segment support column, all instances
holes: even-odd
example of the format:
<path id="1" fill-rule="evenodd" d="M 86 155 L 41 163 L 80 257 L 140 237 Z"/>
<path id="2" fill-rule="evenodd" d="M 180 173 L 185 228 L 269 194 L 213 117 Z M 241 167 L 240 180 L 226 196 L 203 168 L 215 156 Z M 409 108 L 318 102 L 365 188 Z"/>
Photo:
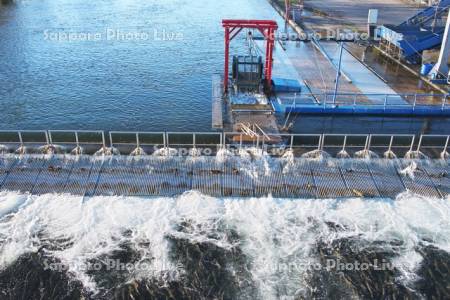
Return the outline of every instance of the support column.
<path id="1" fill-rule="evenodd" d="M 269 28 L 268 32 L 267 41 L 266 62 L 266 70 L 265 74 L 266 80 L 266 84 L 269 89 L 271 88 L 272 72 L 273 64 L 273 60 L 274 40 L 274 30 Z"/>
<path id="2" fill-rule="evenodd" d="M 448 60 L 450 52 L 450 11 L 449 9 L 449 14 L 447 18 L 446 26 L 440 52 L 439 58 L 436 64 L 433 68 L 429 75 L 432 79 L 438 79 L 447 78 L 448 76 L 449 69 L 448 68 Z"/>
<path id="3" fill-rule="evenodd" d="M 268 87 L 268 79 L 269 73 L 268 75 L 269 63 L 269 56 L 270 46 L 269 37 L 270 31 L 268 28 L 267 30 L 264 35 L 265 35 L 266 39 L 266 43 L 265 62 L 264 75 L 266 83 L 266 85 L 264 86 Z"/>
<path id="4" fill-rule="evenodd" d="M 224 83 L 224 92 L 226 93 L 228 92 L 228 88 L 229 64 L 229 56 L 230 36 L 230 30 L 227 26 L 225 29 L 225 58 L 224 75 L 224 79 L 223 77 Z"/>

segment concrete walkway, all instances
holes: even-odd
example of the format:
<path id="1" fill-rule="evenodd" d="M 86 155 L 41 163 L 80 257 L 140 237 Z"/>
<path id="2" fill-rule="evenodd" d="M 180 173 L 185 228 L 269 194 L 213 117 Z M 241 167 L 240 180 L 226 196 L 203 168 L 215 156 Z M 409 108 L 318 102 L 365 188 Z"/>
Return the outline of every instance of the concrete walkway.
<path id="1" fill-rule="evenodd" d="M 397 93 L 379 78 L 364 66 L 348 52 L 344 50 L 342 58 L 342 70 L 349 75 L 353 85 L 362 93 L 367 95 L 372 94 L 379 94 L 368 96 L 370 102 L 378 104 L 383 104 L 385 99 L 385 95 L 396 95 Z M 338 65 L 339 59 L 339 44 L 332 42 L 326 42 L 328 43 L 321 42 L 322 46 L 336 65 Z M 394 97 L 390 97 L 390 104 L 406 104 L 406 101 L 399 96 L 398 98 Z"/>

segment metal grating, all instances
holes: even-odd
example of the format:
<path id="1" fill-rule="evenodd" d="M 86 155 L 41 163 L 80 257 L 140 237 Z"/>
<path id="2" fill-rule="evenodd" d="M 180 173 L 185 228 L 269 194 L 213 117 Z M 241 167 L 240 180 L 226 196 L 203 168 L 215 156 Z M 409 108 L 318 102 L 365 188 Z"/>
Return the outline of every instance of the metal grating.
<path id="1" fill-rule="evenodd" d="M 303 159 L 295 159 L 292 165 L 285 166 L 283 170 L 284 174 L 284 183 L 286 187 L 287 194 L 297 198 L 315 198 L 317 194 L 317 190 L 315 185 L 314 180 L 308 161 Z"/>
<path id="2" fill-rule="evenodd" d="M 0 185 L 1 187 L 9 174 L 10 170 L 18 160 L 13 156 L 7 155 L 8 156 L 0 157 Z"/>
<path id="3" fill-rule="evenodd" d="M 392 161 L 388 160 L 371 160 L 369 168 L 379 192 L 382 197 L 390 198 L 394 198 L 398 195 L 406 190 L 406 189 L 398 174 L 396 169 Z"/>
<path id="4" fill-rule="evenodd" d="M 353 194 L 354 196 L 363 197 L 380 197 L 380 194 L 377 188 L 367 165 L 364 160 L 351 160 L 349 161 L 343 160 L 339 162 L 339 166 L 349 189 Z"/>
<path id="5" fill-rule="evenodd" d="M 425 170 L 435 186 L 438 190 L 442 197 L 448 197 L 450 194 L 450 166 L 446 163 L 441 161 L 434 164 L 426 164 L 421 167 Z"/>
<path id="6" fill-rule="evenodd" d="M 32 191 L 33 194 L 62 193 L 63 193 L 65 188 L 66 183 L 69 177 L 74 163 L 73 159 L 63 156 L 56 156 L 50 159 L 45 163 L 41 172 L 37 179 L 36 183 Z"/>
<path id="7" fill-rule="evenodd" d="M 414 193 L 425 196 L 436 197 L 440 197 L 440 195 L 434 184 L 420 164 L 418 166 L 415 172 L 413 177 L 407 175 L 401 174 L 401 171 L 407 168 L 411 165 L 412 161 L 404 160 L 406 161 L 399 161 L 395 162 L 397 169 L 404 184 L 406 188 Z"/>
<path id="8" fill-rule="evenodd" d="M 310 164 L 318 194 L 318 198 L 350 197 L 354 195 L 348 189 L 344 180 L 342 176 L 336 160 L 311 160 Z"/>
<path id="9" fill-rule="evenodd" d="M 278 161 L 270 161 L 270 167 L 269 169 L 264 168 L 260 168 L 256 170 L 257 177 L 254 180 L 255 192 L 255 196 L 260 197 L 270 195 L 277 198 L 285 198 L 288 194 L 286 189 L 282 166 Z M 269 167 L 267 164 L 266 167 Z"/>
<path id="10" fill-rule="evenodd" d="M 192 164 L 192 189 L 197 190 L 205 194 L 217 197 L 219 197 L 223 195 L 222 188 L 223 184 L 222 183 L 223 165 L 217 162 L 217 160 L 211 157 L 201 157 L 196 159 Z"/>
<path id="11" fill-rule="evenodd" d="M 14 165 L 10 171 L 3 184 L 2 187 L 3 190 L 10 190 L 24 192 L 31 192 L 36 182 L 38 177 L 47 161 L 41 154 L 37 156 L 28 156 L 23 158 Z"/>
<path id="12" fill-rule="evenodd" d="M 99 178 L 101 173 L 104 162 L 104 158 L 93 157 L 93 161 L 92 166 L 89 172 L 89 175 L 86 182 L 84 195 L 87 196 L 94 196 L 98 185 Z"/>
<path id="13" fill-rule="evenodd" d="M 278 198 L 328 198 L 351 197 L 379 197 L 394 198 L 407 189 L 420 195 L 435 197 L 447 197 L 450 192 L 449 162 L 439 160 L 415 160 L 417 167 L 412 178 L 403 174 L 402 170 L 411 165 L 412 160 L 358 159 L 318 159 L 297 158 L 290 160 L 282 158 L 258 158 L 243 160 L 236 156 L 230 156 L 224 161 L 211 157 L 166 157 L 146 156 L 142 157 L 108 156 L 103 157 L 87 156 L 53 156 L 31 155 L 16 157 L 8 155 L 0 158 L 0 172 L 1 190 L 28 192 L 33 194 L 64 193 L 85 196 L 103 195 L 144 196 L 175 196 L 191 190 L 197 190 L 205 194 L 217 197 L 261 197 L 269 195 Z"/>
<path id="14" fill-rule="evenodd" d="M 228 161 L 224 164 L 223 185 L 223 196 L 242 197 L 250 197 L 254 196 L 254 190 L 252 177 L 250 177 L 247 171 L 249 167 L 242 166 L 237 160 L 233 159 Z"/>
<path id="15" fill-rule="evenodd" d="M 87 184 L 90 174 L 91 170 L 95 163 L 91 157 L 80 157 L 73 161 L 72 169 L 64 187 L 65 194 L 66 193 L 78 195 L 85 195 L 87 188 Z"/>

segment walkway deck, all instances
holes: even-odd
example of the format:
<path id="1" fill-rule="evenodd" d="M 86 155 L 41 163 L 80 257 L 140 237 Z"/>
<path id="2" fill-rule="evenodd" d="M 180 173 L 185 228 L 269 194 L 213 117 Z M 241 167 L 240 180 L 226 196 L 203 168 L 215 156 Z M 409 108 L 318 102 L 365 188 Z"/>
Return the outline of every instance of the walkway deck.
<path id="1" fill-rule="evenodd" d="M 334 42 L 321 42 L 323 49 L 331 59 L 333 64 L 311 43 L 305 43 L 287 42 L 285 46 L 285 51 L 278 47 L 274 65 L 281 64 L 283 69 L 287 68 L 296 70 L 299 76 L 299 80 L 307 85 L 312 94 L 317 95 L 316 99 L 323 101 L 320 97 L 321 94 L 334 92 L 336 73 L 336 69 L 339 59 L 339 45 Z M 372 95 L 366 97 L 365 102 L 368 104 L 383 104 L 385 98 L 379 95 L 394 95 L 397 93 L 374 74 L 348 52 L 343 51 L 342 68 L 343 72 L 350 77 L 351 83 L 343 76 L 340 81 L 339 86 L 339 94 L 355 94 Z M 275 66 L 274 77 L 283 77 L 285 73 Z M 396 104 L 404 104 L 407 102 L 399 96 Z M 354 101 L 349 97 L 349 102 Z M 304 93 L 310 93 L 306 89 Z M 360 97 L 359 102 L 364 101 Z M 279 52 L 285 52 L 281 54 Z"/>
<path id="2" fill-rule="evenodd" d="M 272 158 L 268 160 L 266 165 L 261 163 L 261 158 L 251 162 L 239 160 L 233 157 L 221 162 L 214 157 L 200 157 L 196 158 L 174 157 L 169 158 L 148 156 L 137 158 L 121 156 L 105 157 L 83 156 L 79 157 L 67 156 L 52 156 L 32 155 L 20 158 L 12 155 L 0 156 L 0 190 L 26 192 L 34 194 L 59 193 L 68 193 L 83 196 L 115 195 L 128 196 L 174 196 L 190 190 L 197 190 L 205 194 L 217 197 L 259 197 L 271 194 L 275 197 L 286 198 L 384 197 L 395 198 L 399 193 L 409 190 L 420 195 L 436 197 L 446 197 L 450 194 L 449 164 L 441 161 L 419 161 L 414 179 L 400 173 L 407 166 L 412 162 L 405 160 L 391 160 L 377 159 L 373 160 L 339 159 L 317 160 L 298 158 L 288 165 L 286 160 Z M 264 167 L 270 165 L 269 170 Z"/>

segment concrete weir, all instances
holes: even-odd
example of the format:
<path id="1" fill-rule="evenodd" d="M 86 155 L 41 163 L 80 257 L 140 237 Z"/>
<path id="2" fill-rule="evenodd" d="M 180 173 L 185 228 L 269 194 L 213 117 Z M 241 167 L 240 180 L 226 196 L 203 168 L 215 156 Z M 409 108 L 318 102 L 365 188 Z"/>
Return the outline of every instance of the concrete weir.
<path id="1" fill-rule="evenodd" d="M 277 198 L 293 198 L 297 199 L 362 197 L 369 198 L 394 198 L 402 192 L 411 191 L 419 195 L 444 198 L 450 194 L 449 157 L 450 135 L 365 135 L 313 134 L 283 134 L 257 137 L 256 142 L 241 132 L 208 132 L 118 132 L 88 131 L 0 131 L 0 191 L 15 191 L 34 194 L 63 193 L 86 197 L 107 195 L 128 196 L 174 196 L 193 190 L 215 197 L 262 197 L 270 195 Z"/>
<path id="2" fill-rule="evenodd" d="M 5 154 L 0 157 L 0 191 L 18 191 L 37 195 L 51 193 L 66 193 L 89 197 L 105 195 L 132 196 L 175 196 L 191 190 L 197 190 L 205 194 L 217 197 L 261 197 L 271 195 L 277 198 L 338 198 L 343 197 L 394 198 L 402 192 L 410 191 L 423 196 L 446 197 L 450 194 L 450 165 L 444 160 L 370 159 L 347 159 L 277 158 L 265 156 L 249 158 L 236 155 L 229 155 L 213 157 L 168 157 L 146 156 L 139 157 L 121 156 L 100 156 L 45 155 L 35 154 L 20 156 Z"/>

